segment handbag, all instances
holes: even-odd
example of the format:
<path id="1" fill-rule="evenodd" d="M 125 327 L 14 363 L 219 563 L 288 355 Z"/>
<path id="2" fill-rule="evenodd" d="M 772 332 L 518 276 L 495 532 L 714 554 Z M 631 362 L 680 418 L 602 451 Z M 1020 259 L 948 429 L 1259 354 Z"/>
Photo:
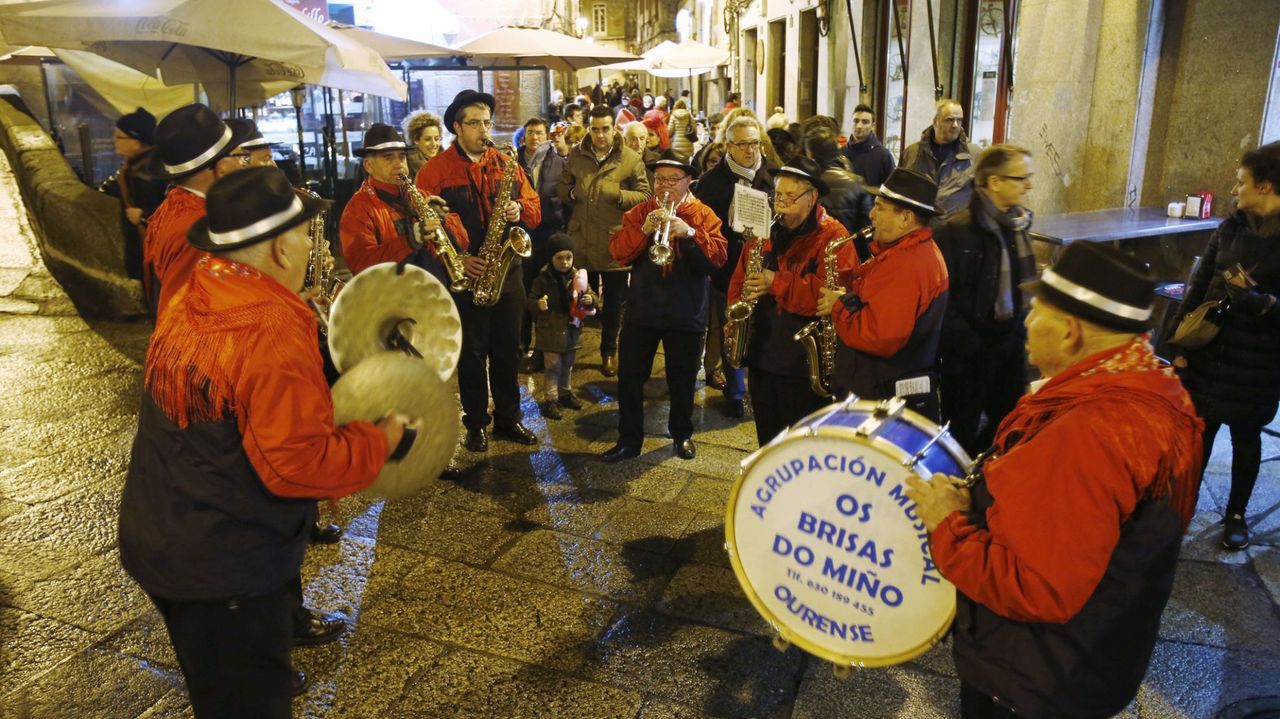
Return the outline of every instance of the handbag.
<path id="1" fill-rule="evenodd" d="M 1204 302 L 1194 310 L 1183 317 L 1169 343 L 1190 350 L 1198 349 L 1207 345 L 1215 339 L 1221 328 L 1224 315 L 1230 304 L 1229 297 L 1220 300 Z"/>

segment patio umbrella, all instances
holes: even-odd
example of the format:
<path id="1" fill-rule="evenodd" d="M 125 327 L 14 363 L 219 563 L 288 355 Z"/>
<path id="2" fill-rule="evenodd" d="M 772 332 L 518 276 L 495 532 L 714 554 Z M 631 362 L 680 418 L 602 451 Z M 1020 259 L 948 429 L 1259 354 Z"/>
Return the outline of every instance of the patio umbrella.
<path id="1" fill-rule="evenodd" d="M 472 56 L 473 65 L 484 66 L 513 64 L 546 67 L 551 69 L 571 72 L 614 62 L 637 59 L 636 56 L 621 50 L 545 29 L 521 27 L 505 27 L 479 35 L 457 46 L 456 51 Z"/>
<path id="2" fill-rule="evenodd" d="M 653 71 L 682 71 L 688 75 L 692 92 L 693 86 L 693 75 L 708 72 L 715 66 L 726 64 L 729 59 L 728 51 L 691 40 L 686 40 L 673 47 L 668 48 L 658 56 L 650 60 Z M 694 99 L 696 106 L 696 93 Z"/>
<path id="3" fill-rule="evenodd" d="M 393 61 L 406 59 L 456 56 L 462 54 L 453 49 L 343 24 L 335 21 L 329 21 L 328 26 L 343 35 L 377 52 L 384 60 Z"/>
<path id="4" fill-rule="evenodd" d="M 93 52 L 149 74 L 159 69 L 159 77 L 168 85 L 202 82 L 208 84 L 225 77 L 230 106 L 239 106 L 235 96 L 242 82 L 257 83 L 282 82 L 314 84 L 405 99 L 407 89 L 376 52 L 330 28 L 311 20 L 280 0 L 132 0 L 126 4 L 109 0 L 37 0 L 0 6 L 0 33 L 6 41 Z"/>

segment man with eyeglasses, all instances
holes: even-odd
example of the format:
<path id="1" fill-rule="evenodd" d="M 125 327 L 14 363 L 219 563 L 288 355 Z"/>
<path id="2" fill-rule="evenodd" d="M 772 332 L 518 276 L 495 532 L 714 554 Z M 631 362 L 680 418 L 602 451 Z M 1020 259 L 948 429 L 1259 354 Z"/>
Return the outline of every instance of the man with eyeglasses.
<path id="1" fill-rule="evenodd" d="M 776 166 L 763 157 L 761 150 L 761 127 L 756 117 L 745 115 L 736 118 L 725 132 L 727 150 L 724 159 L 702 177 L 695 188 L 695 195 L 713 211 L 723 224 L 723 232 L 727 242 L 727 261 L 724 266 L 712 274 L 707 336 L 703 364 L 707 386 L 724 391 L 723 413 L 730 418 L 742 418 L 745 413 L 744 398 L 746 391 L 744 370 L 731 368 L 725 359 L 722 335 L 730 281 L 744 246 L 744 236 L 732 228 L 734 189 L 739 183 L 768 194 L 773 193 Z M 768 236 L 769 228 L 754 228 L 757 235 Z"/>
<path id="2" fill-rule="evenodd" d="M 599 313 L 601 324 L 600 352 L 602 373 L 607 377 L 615 376 L 618 370 L 617 351 L 618 336 L 631 268 L 625 263 L 618 262 L 610 251 L 610 237 L 621 225 L 624 213 L 644 201 L 649 195 L 650 183 L 639 153 L 626 146 L 616 131 L 610 109 L 601 105 L 592 109 L 589 120 L 589 134 L 580 144 L 571 149 L 559 181 L 558 195 L 569 217 L 566 230 L 573 240 L 575 261 L 588 270 L 590 283 L 603 303 Z"/>
<path id="3" fill-rule="evenodd" d="M 249 127 L 241 125 L 230 127 L 205 105 L 193 104 L 175 110 L 158 123 L 155 134 L 159 165 L 157 177 L 171 182 L 173 186 L 150 219 L 143 245 L 143 284 L 150 309 L 158 318 L 176 290 L 186 283 L 201 253 L 186 241 L 187 230 L 205 214 L 205 193 L 216 179 L 243 167 L 248 160 L 230 156 L 249 135 Z"/>
<path id="4" fill-rule="evenodd" d="M 639 456 L 644 440 L 644 385 L 650 377 L 659 342 L 663 346 L 670 407 L 667 423 L 676 456 L 686 460 L 695 458 L 692 412 L 700 343 L 706 328 L 709 275 L 726 262 L 726 245 L 719 220 L 712 211 L 688 191 L 697 173 L 684 157 L 668 149 L 652 166 L 656 183 L 654 197 L 626 211 L 621 228 L 610 238 L 610 250 L 619 265 L 634 265 L 621 341 L 618 389 L 619 431 L 618 442 L 601 456 L 606 463 Z M 656 241 L 665 236 L 666 261 Z"/>
<path id="5" fill-rule="evenodd" d="M 968 206 L 950 216 L 936 232 L 935 239 L 945 259 L 950 277 L 950 298 L 945 315 L 940 347 L 942 416 L 951 422 L 952 434 L 971 456 L 988 449 L 1000 423 L 1013 409 L 1027 387 L 1024 319 L 1028 310 L 1020 284 L 1035 279 L 1036 263 L 1028 234 L 1033 214 L 1022 205 L 1031 187 L 1034 170 L 1031 151 L 1014 145 L 996 144 L 983 151 L 975 166 L 976 190 Z"/>
<path id="6" fill-rule="evenodd" d="M 487 268 L 485 260 L 478 256 L 494 212 L 507 222 L 533 231 L 542 219 L 540 198 L 515 158 L 503 155 L 491 146 L 492 116 L 496 102 L 492 95 L 465 89 L 455 97 L 443 116 L 445 125 L 455 134 L 455 142 L 421 167 L 415 181 L 424 194 L 440 196 L 461 221 L 462 233 L 473 254 L 464 260 L 468 276 L 479 277 Z M 494 423 L 494 436 L 528 446 L 537 443 L 536 435 L 523 426 L 518 382 L 520 323 L 526 301 L 521 260 L 512 260 L 496 305 L 485 307 L 474 304 L 470 293 L 454 294 L 463 326 L 463 344 L 458 370 L 459 386 L 467 432 L 465 446 L 472 452 L 488 451 L 488 424 Z M 493 206 L 508 163 L 516 163 L 510 199 L 502 208 Z M 494 412 L 489 412 L 489 395 L 493 396 Z"/>
<path id="7" fill-rule="evenodd" d="M 940 213 L 936 206 L 937 186 L 928 176 L 900 167 L 879 187 L 866 190 L 877 197 L 870 216 L 875 236 L 870 247 L 872 257 L 855 269 L 838 290 L 822 288 L 817 315 L 831 315 L 839 340 L 830 384 L 837 398 L 852 393 L 863 399 L 883 400 L 902 396 L 909 408 L 937 422 L 939 415 L 936 363 L 939 338 L 947 299 L 948 282 L 946 265 L 932 237 L 929 221 Z"/>
<path id="8" fill-rule="evenodd" d="M 902 157 L 901 167 L 919 172 L 933 179 L 938 187 L 937 204 L 945 216 L 967 206 L 973 191 L 973 161 L 981 151 L 980 147 L 969 141 L 963 127 L 964 113 L 962 106 L 955 99 L 943 98 L 935 104 L 935 116 L 931 125 L 922 133 L 920 141 L 908 147 Z"/>
<path id="9" fill-rule="evenodd" d="M 728 300 L 731 305 L 741 299 L 755 300 L 744 363 L 747 368 L 758 443 L 762 447 L 787 427 L 828 403 L 828 399 L 815 393 L 809 380 L 809 367 L 794 337 L 796 333 L 816 318 L 817 306 L 825 276 L 824 256 L 828 245 L 847 234 L 845 227 L 825 211 L 819 200 L 830 191 L 820 166 L 812 158 L 797 157 L 777 171 L 772 205 L 777 218 L 767 236 L 752 242 L 763 242 L 763 272 L 747 274 L 747 252 L 742 253 L 729 285 Z M 852 243 L 847 243 L 838 251 L 838 269 L 848 272 L 857 262 Z"/>

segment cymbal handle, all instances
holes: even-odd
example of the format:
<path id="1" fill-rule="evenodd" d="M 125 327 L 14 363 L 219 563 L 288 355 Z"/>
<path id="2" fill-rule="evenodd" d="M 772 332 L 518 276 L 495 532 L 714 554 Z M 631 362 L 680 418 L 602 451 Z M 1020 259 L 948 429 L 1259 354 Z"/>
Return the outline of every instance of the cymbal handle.
<path id="1" fill-rule="evenodd" d="M 403 431 L 402 436 L 394 451 L 388 458 L 387 462 L 398 462 L 408 455 L 416 441 L 418 434 L 418 430 L 410 426 L 406 426 Z"/>

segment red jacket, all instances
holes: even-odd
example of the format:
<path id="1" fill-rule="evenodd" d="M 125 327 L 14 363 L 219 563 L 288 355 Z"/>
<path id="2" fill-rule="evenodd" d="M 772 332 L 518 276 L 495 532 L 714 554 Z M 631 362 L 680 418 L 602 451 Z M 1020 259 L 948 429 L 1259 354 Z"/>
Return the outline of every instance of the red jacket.
<path id="1" fill-rule="evenodd" d="M 400 197 L 399 186 L 379 182 L 369 177 L 346 204 L 340 223 L 340 239 L 344 258 L 352 273 L 357 273 L 373 265 L 385 262 L 398 262 L 409 256 L 412 250 L 405 234 L 418 219 L 407 212 L 408 206 L 398 207 L 389 204 L 378 196 L 378 191 Z M 451 212 L 445 216 L 444 227 L 464 253 L 468 249 L 469 239 L 456 213 Z M 438 259 L 434 244 L 426 240 L 431 256 Z"/>
<path id="2" fill-rule="evenodd" d="M 1110 716 L 1131 701 L 1143 677 L 1171 589 L 1183 533 L 1194 510 L 1200 472 L 1202 423 L 1176 376 L 1155 357 L 1144 336 L 1087 358 L 1024 397 L 1001 425 L 995 441 L 996 453 L 982 467 L 982 477 L 972 490 L 973 512 L 953 512 L 931 533 L 930 546 L 934 562 L 961 594 L 955 630 L 956 663 L 962 678 L 1028 716 Z"/>
<path id="3" fill-rule="evenodd" d="M 487 148 L 478 162 L 472 162 L 456 141 L 448 148 L 440 152 L 420 168 L 415 180 L 417 187 L 425 193 L 442 197 L 446 202 L 451 212 L 457 214 L 468 237 L 473 237 L 477 254 L 486 235 L 493 204 L 507 162 L 516 162 L 511 198 L 521 205 L 520 223 L 527 229 L 537 228 L 541 221 L 540 198 L 517 161 L 498 152 L 493 148 Z"/>
<path id="4" fill-rule="evenodd" d="M 154 314 L 158 317 L 179 287 L 185 285 L 198 259 L 204 254 L 187 241 L 187 232 L 192 225 L 206 214 L 204 194 L 179 186 L 172 189 L 150 218 L 143 248 L 144 264 L 143 282 L 147 297 Z"/>

